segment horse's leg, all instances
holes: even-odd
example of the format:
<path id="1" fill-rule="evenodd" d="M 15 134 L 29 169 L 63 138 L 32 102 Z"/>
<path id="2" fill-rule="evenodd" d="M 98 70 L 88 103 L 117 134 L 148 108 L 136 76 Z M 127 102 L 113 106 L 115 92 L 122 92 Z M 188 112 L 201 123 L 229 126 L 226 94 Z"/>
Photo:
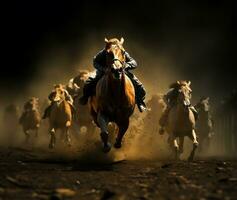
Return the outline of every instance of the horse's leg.
<path id="1" fill-rule="evenodd" d="M 184 140 L 184 136 L 180 136 L 179 139 L 179 152 L 178 159 L 180 159 L 180 156 L 183 152 Z"/>
<path id="2" fill-rule="evenodd" d="M 49 132 L 50 132 L 50 136 L 51 138 L 50 139 L 49 148 L 51 148 L 51 149 L 55 147 L 56 140 L 55 133 L 55 129 L 53 128 L 51 128 Z"/>
<path id="3" fill-rule="evenodd" d="M 201 153 L 202 153 L 203 143 L 204 142 L 203 137 L 199 137 L 199 145 L 198 152 Z"/>
<path id="4" fill-rule="evenodd" d="M 30 137 L 29 130 L 24 130 L 25 136 L 26 136 L 25 143 L 28 144 L 29 144 L 29 139 Z"/>
<path id="5" fill-rule="evenodd" d="M 173 143 L 171 135 L 169 134 L 167 139 L 167 143 L 170 149 L 173 150 Z"/>
<path id="6" fill-rule="evenodd" d="M 127 120 L 123 120 L 123 122 L 118 124 L 119 129 L 118 132 L 116 140 L 114 146 L 116 148 L 121 148 L 122 144 L 122 141 L 123 137 L 127 130 L 129 125 L 129 119 L 125 119 Z"/>
<path id="7" fill-rule="evenodd" d="M 65 129 L 66 138 L 66 142 L 69 147 L 71 146 L 71 139 L 69 131 L 69 129 L 67 126 Z"/>
<path id="8" fill-rule="evenodd" d="M 175 160 L 178 160 L 179 158 L 179 145 L 177 139 L 178 138 L 173 136 L 173 140 L 174 150 L 175 156 Z"/>
<path id="9" fill-rule="evenodd" d="M 99 112 L 97 117 L 97 121 L 101 130 L 101 134 L 100 134 L 102 142 L 103 142 L 103 151 L 106 153 L 110 151 L 111 147 L 110 143 L 108 141 L 108 122 L 109 122 L 107 118 L 102 114 Z"/>
<path id="10" fill-rule="evenodd" d="M 35 131 L 35 138 L 39 137 L 38 136 L 38 128 L 36 128 Z"/>
<path id="11" fill-rule="evenodd" d="M 188 159 L 188 161 L 193 161 L 193 160 L 195 153 L 196 150 L 198 146 L 198 143 L 196 133 L 194 129 L 193 128 L 192 133 L 189 137 L 193 142 L 193 148 Z"/>

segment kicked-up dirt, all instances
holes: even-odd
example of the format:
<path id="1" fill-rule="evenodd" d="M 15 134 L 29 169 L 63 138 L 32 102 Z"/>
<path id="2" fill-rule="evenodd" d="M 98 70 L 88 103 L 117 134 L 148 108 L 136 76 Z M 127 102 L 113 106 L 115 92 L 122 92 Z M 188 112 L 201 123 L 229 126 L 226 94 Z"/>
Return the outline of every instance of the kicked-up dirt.
<path id="1" fill-rule="evenodd" d="M 228 200 L 237 199 L 237 160 L 217 159 L 212 158 L 204 160 L 198 159 L 193 162 L 181 161 L 137 160 L 136 161 L 124 160 L 113 161 L 109 159 L 103 161 L 89 160 L 85 158 L 63 158 L 59 156 L 55 156 L 54 152 L 35 150 L 31 150 L 16 148 L 9 148 L 7 149 L 1 149 L 0 158 L 0 199 L 40 199 L 44 200 L 48 199 L 55 200 L 61 199 L 90 200 L 96 199 L 100 200 L 113 199 L 127 200 L 134 199 L 172 199 L 177 200 L 182 199 L 219 200 L 223 199 Z"/>

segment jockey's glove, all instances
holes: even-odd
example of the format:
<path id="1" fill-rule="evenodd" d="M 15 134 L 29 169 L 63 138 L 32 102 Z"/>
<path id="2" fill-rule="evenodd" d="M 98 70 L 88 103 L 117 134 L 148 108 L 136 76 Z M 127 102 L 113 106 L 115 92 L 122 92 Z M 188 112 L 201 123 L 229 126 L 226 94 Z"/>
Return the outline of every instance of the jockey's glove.
<path id="1" fill-rule="evenodd" d="M 125 63 L 125 70 L 132 70 L 133 68 L 129 63 Z"/>

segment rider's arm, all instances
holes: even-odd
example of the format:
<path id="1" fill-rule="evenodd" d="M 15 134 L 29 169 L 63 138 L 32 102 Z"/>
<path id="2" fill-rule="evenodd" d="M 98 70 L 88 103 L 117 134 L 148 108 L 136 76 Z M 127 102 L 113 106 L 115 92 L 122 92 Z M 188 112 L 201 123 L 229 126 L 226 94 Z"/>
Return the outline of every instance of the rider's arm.
<path id="1" fill-rule="evenodd" d="M 72 103 L 73 103 L 73 100 L 71 96 L 68 92 L 67 90 L 63 91 L 65 92 L 65 97 L 66 101 L 68 101 Z"/>
<path id="2" fill-rule="evenodd" d="M 104 71 L 105 67 L 105 55 L 106 57 L 105 52 L 105 50 L 101 50 L 98 54 L 94 56 L 93 60 L 93 64 L 95 68 L 96 69 L 100 71 Z"/>
<path id="3" fill-rule="evenodd" d="M 136 68 L 137 68 L 137 62 L 126 52 L 125 51 L 126 65 L 126 69 L 128 70 L 132 70 Z"/>

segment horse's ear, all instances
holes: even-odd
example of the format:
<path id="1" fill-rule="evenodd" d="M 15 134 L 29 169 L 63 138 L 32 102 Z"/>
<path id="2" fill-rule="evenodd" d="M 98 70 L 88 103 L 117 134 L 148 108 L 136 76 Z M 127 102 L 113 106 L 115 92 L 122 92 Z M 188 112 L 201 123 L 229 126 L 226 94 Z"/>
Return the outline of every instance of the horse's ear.
<path id="1" fill-rule="evenodd" d="M 189 87 L 191 85 L 191 81 L 188 81 L 187 84 Z"/>
<path id="2" fill-rule="evenodd" d="M 180 81 L 176 81 L 178 85 L 179 84 L 180 86 Z"/>
<path id="3" fill-rule="evenodd" d="M 104 39 L 105 43 L 108 43 L 110 41 L 106 38 Z"/>
<path id="4" fill-rule="evenodd" d="M 123 45 L 124 41 L 124 39 L 125 38 L 121 37 L 120 42 L 121 45 Z"/>
<path id="5" fill-rule="evenodd" d="M 210 98 L 208 97 L 206 99 L 208 102 Z"/>

